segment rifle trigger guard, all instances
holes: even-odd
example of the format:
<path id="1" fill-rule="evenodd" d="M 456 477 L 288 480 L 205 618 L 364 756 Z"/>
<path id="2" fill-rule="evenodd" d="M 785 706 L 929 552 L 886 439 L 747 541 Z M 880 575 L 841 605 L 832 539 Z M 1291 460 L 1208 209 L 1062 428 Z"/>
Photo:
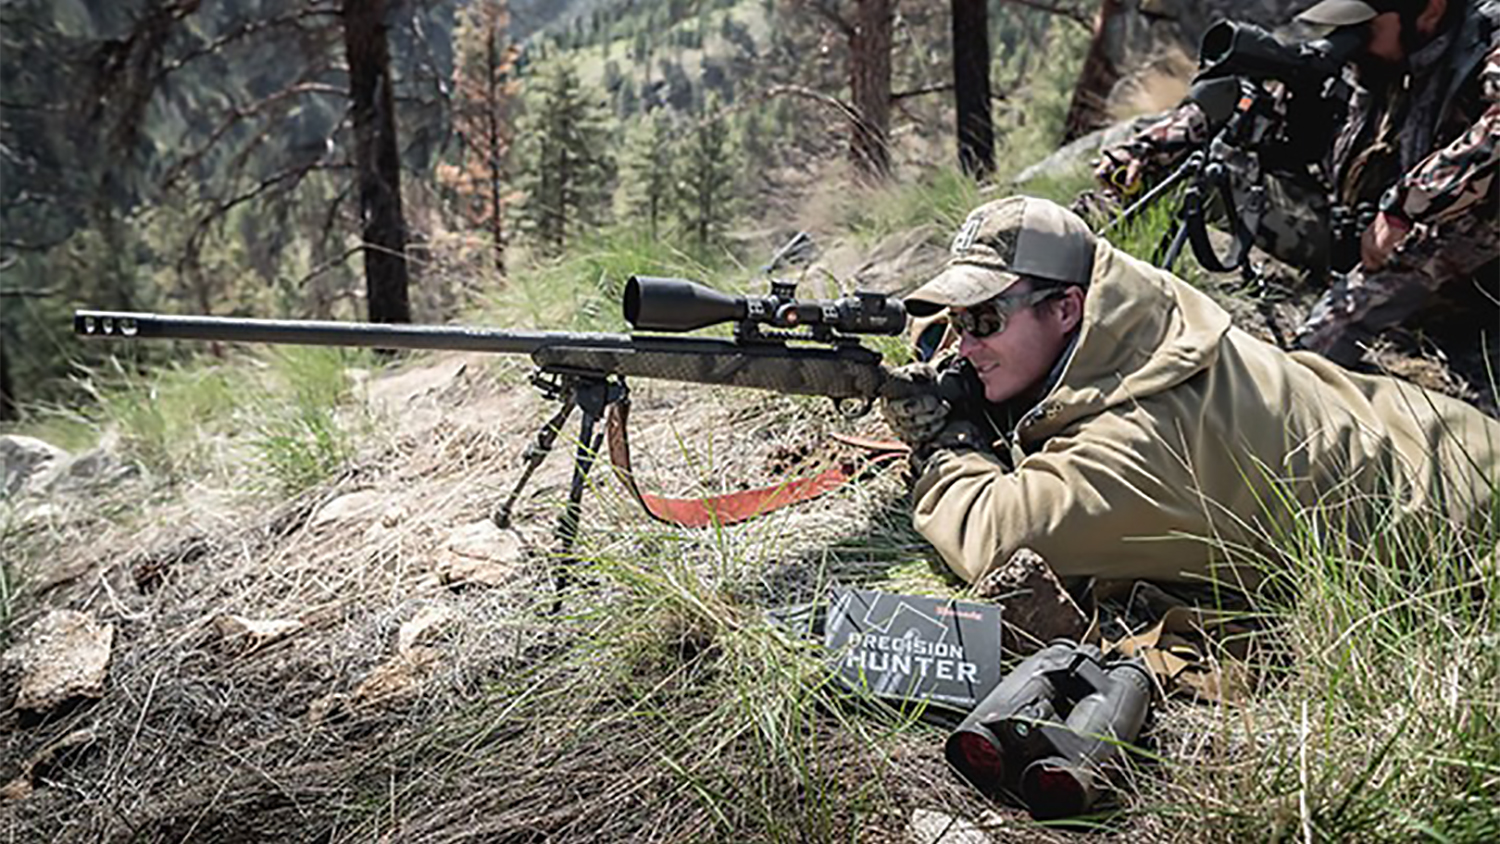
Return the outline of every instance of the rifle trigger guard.
<path id="1" fill-rule="evenodd" d="M 833 399 L 834 407 L 839 414 L 849 419 L 861 417 L 868 413 L 872 407 L 872 400 L 866 397 L 846 397 Z"/>

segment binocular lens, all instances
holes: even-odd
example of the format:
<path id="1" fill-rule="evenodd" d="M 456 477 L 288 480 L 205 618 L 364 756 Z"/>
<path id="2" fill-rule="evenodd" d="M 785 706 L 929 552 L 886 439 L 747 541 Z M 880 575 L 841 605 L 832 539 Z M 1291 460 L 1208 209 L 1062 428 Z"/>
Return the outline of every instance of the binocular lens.
<path id="1" fill-rule="evenodd" d="M 1073 817 L 1085 813 L 1093 801 L 1091 790 L 1080 778 L 1079 773 L 1059 759 L 1043 759 L 1030 764 L 1022 774 L 1021 785 L 1022 797 L 1035 818 L 1044 820 Z"/>
<path id="2" fill-rule="evenodd" d="M 998 794 L 1004 780 L 1005 766 L 1003 757 L 994 740 L 976 730 L 961 730 L 951 735 L 947 743 L 946 755 L 950 764 L 954 767 L 980 791 L 993 795 Z"/>

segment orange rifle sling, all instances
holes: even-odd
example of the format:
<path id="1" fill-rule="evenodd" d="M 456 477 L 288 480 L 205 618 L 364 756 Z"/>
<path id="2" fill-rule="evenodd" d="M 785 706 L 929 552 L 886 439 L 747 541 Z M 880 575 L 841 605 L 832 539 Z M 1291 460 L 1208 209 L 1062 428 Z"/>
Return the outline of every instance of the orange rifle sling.
<path id="1" fill-rule="evenodd" d="M 869 469 L 883 465 L 907 453 L 904 444 L 834 434 L 835 439 L 872 452 L 865 466 L 859 468 L 843 463 L 812 477 L 793 480 L 785 483 L 723 495 L 694 498 L 669 498 L 642 492 L 635 480 L 632 469 L 627 430 L 628 399 L 610 405 L 605 423 L 611 463 L 618 478 L 649 515 L 661 522 L 689 527 L 736 524 L 783 507 L 811 499 L 832 490 Z"/>

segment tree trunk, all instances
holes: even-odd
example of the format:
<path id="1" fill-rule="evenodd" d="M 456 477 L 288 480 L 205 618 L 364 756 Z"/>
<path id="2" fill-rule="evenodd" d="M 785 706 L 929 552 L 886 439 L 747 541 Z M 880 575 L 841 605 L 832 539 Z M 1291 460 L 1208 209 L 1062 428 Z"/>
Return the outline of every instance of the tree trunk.
<path id="1" fill-rule="evenodd" d="M 994 139 L 990 103 L 991 94 L 989 73 L 990 61 L 987 0 L 951 0 L 951 14 L 958 156 L 961 169 L 977 181 L 982 180 L 994 171 Z"/>
<path id="2" fill-rule="evenodd" d="M 849 32 L 851 99 L 856 112 L 851 141 L 851 155 L 857 167 L 866 175 L 880 179 L 887 177 L 890 171 L 889 130 L 891 99 L 891 56 L 895 0 L 856 0 L 856 14 Z"/>
<path id="3" fill-rule="evenodd" d="M 1120 38 L 1119 29 L 1126 25 L 1125 7 L 1120 0 L 1103 0 L 1095 20 L 1092 40 L 1072 96 L 1064 124 L 1063 144 L 1110 123 L 1107 107 L 1108 95 L 1121 77 L 1121 71 L 1109 57 L 1110 40 Z"/>
<path id="4" fill-rule="evenodd" d="M 492 26 L 486 35 L 486 94 L 485 111 L 487 166 L 489 184 L 490 220 L 496 270 L 503 275 L 505 271 L 505 242 L 503 192 L 503 162 L 500 155 L 506 144 L 501 76 L 505 71 L 505 50 L 498 27 Z"/>
<path id="5" fill-rule="evenodd" d="M 406 236 L 400 191 L 400 170 L 391 79 L 384 0 L 345 0 L 342 15 L 350 82 L 369 315 L 370 321 L 384 323 L 410 322 Z"/>

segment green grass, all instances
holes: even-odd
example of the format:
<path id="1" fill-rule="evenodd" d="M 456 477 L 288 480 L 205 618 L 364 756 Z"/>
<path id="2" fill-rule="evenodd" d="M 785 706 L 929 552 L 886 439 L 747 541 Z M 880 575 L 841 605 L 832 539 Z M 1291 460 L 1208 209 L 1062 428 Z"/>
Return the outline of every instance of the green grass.
<path id="1" fill-rule="evenodd" d="M 343 412 L 353 391 L 348 372 L 351 364 L 369 357 L 350 350 L 320 347 L 281 347 L 270 354 L 272 383 L 268 391 L 259 395 L 248 412 L 254 417 L 254 448 L 271 479 L 287 494 L 301 491 L 340 471 L 352 457 L 361 425 L 370 421 L 362 403 L 354 403 L 353 414 Z"/>
<path id="2" fill-rule="evenodd" d="M 392 756 L 393 780 L 407 785 L 388 802 L 438 807 L 414 829 L 441 828 L 472 812 L 489 819 L 477 833 L 498 840 L 527 834 L 603 842 L 664 835 L 668 840 L 739 841 L 846 841 L 901 828 L 916 791 L 950 792 L 951 784 L 929 782 L 942 768 L 931 759 L 914 771 L 896 764 L 895 755 L 941 735 L 911 719 L 832 685 L 820 649 L 765 620 L 762 608 L 739 597 L 736 581 L 751 576 L 723 533 L 662 531 L 645 534 L 587 559 L 588 586 L 566 595 L 558 628 L 568 630 L 567 645 L 542 663 L 497 682 L 474 710 L 436 726 Z M 386 832 L 381 796 L 372 794 L 354 820 L 354 837 Z M 549 795 L 544 816 L 521 810 L 540 794 Z M 715 560 L 706 572 L 690 559 Z"/>
<path id="3" fill-rule="evenodd" d="M 737 272 L 729 255 L 714 264 L 706 264 L 663 240 L 650 238 L 644 230 L 622 226 L 602 231 L 598 236 L 571 248 L 565 257 L 517 269 L 508 285 L 477 303 L 475 318 L 488 324 L 552 331 L 620 331 L 626 329 L 620 304 L 626 280 L 633 274 L 689 278 L 720 289 L 735 289 L 736 285 L 723 283 L 722 277 Z"/>
<path id="4" fill-rule="evenodd" d="M 21 605 L 24 582 L 18 557 L 13 557 L 11 551 L 21 543 L 20 526 L 10 506 L 0 503 L 0 647 L 8 644 L 12 632 L 11 622 Z"/>
<path id="5" fill-rule="evenodd" d="M 169 480 L 181 480 L 201 472 L 210 460 L 213 447 L 205 432 L 213 421 L 227 419 L 242 403 L 245 389 L 244 378 L 221 366 L 196 362 L 175 363 L 146 373 L 121 365 L 118 358 L 111 358 L 107 367 L 93 373 L 83 384 L 96 401 L 89 418 L 99 431 L 117 431 L 124 457 Z"/>
<path id="6" fill-rule="evenodd" d="M 933 238 L 945 242 L 956 231 L 970 211 L 984 201 L 976 184 L 953 166 L 935 169 L 912 181 L 893 184 L 884 188 L 861 191 L 842 222 L 851 237 L 862 245 L 874 245 L 890 235 L 904 233 L 923 226 L 934 226 Z"/>
<path id="7" fill-rule="evenodd" d="M 1048 199 L 1064 207 L 1069 207 L 1077 196 L 1085 190 L 1097 187 L 1097 183 L 1088 167 L 1082 165 L 1061 172 L 1034 178 L 1017 186 L 1017 193 Z"/>
<path id="8" fill-rule="evenodd" d="M 219 359 L 203 356 L 180 360 L 154 370 L 140 371 L 114 358 L 79 381 L 94 405 L 78 410 L 45 407 L 31 408 L 20 429 L 78 452 L 107 439 L 118 440 L 118 455 L 168 484 L 229 472 L 236 461 L 235 450 L 244 443 L 256 451 L 265 483 L 292 492 L 333 474 L 352 455 L 354 427 L 361 419 L 358 402 L 353 415 L 342 412 L 353 394 L 347 368 L 372 359 L 369 355 L 342 349 L 284 347 L 262 354 Z"/>
<path id="9" fill-rule="evenodd" d="M 1196 827 L 1220 830 L 1224 840 L 1416 840 L 1482 842 L 1500 838 L 1500 579 L 1493 567 L 1500 513 L 1493 508 L 1477 529 L 1461 530 L 1443 522 L 1395 518 L 1403 507 L 1395 501 L 1373 507 L 1377 516 L 1359 530 L 1331 506 L 1295 507 L 1291 501 L 1269 501 L 1266 510 L 1285 517 L 1260 565 L 1265 576 L 1257 601 L 1269 623 L 1257 669 L 1262 681 L 1253 698 L 1236 708 L 1179 710 L 1175 729 L 1200 733 L 1196 752 L 1177 755 L 1164 779 L 1150 784 L 1141 812 L 1185 819 Z"/>

